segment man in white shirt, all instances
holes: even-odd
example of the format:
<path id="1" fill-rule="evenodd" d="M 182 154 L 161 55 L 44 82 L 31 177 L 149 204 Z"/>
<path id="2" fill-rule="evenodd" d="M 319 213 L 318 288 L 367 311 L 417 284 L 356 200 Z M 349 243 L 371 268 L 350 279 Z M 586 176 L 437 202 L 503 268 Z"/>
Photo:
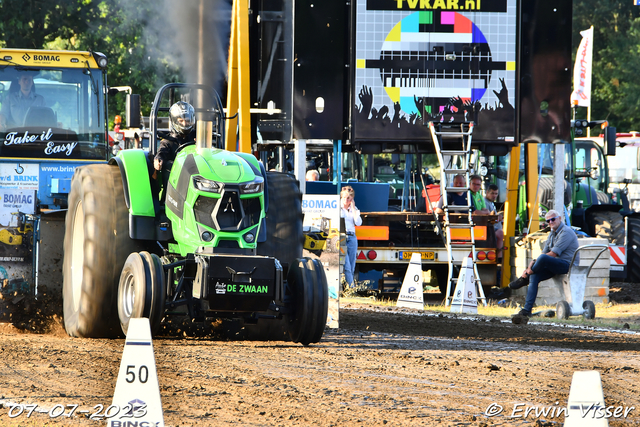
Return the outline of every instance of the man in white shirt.
<path id="1" fill-rule="evenodd" d="M 355 226 L 362 226 L 362 220 L 360 216 L 360 212 L 355 205 L 354 200 L 355 193 L 351 186 L 344 186 L 341 191 L 341 218 L 344 218 L 347 237 L 347 253 L 345 259 L 344 271 L 345 275 L 345 279 L 349 287 L 354 287 L 354 275 L 358 242 L 355 233 Z"/>

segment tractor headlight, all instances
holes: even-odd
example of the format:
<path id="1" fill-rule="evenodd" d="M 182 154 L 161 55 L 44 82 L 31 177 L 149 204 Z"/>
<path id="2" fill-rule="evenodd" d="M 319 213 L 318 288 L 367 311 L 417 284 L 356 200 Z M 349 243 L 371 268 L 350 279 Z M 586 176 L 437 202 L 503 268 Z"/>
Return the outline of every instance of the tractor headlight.
<path id="1" fill-rule="evenodd" d="M 240 190 L 242 194 L 254 194 L 259 193 L 263 191 L 264 183 L 263 178 L 257 176 L 254 181 L 247 183 L 240 184 Z"/>
<path id="2" fill-rule="evenodd" d="M 221 193 L 224 185 L 225 184 L 214 181 L 205 179 L 199 176 L 195 176 L 193 179 L 194 187 L 198 190 L 208 192 L 217 193 Z"/>

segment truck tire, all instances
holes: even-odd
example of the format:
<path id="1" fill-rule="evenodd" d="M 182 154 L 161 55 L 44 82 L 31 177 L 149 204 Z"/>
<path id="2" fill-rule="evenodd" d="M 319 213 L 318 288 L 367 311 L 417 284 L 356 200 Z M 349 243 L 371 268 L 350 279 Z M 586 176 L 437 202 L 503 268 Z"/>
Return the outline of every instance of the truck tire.
<path id="1" fill-rule="evenodd" d="M 105 164 L 94 164 L 77 168 L 72 180 L 65 226 L 63 272 L 63 312 L 65 328 L 70 336 L 91 338 L 120 336 L 121 330 L 118 319 L 116 302 L 119 277 L 125 261 L 130 253 L 139 251 L 139 244 L 129 237 L 128 211 L 125 202 L 122 180 L 118 167 Z"/>
<path id="2" fill-rule="evenodd" d="M 627 281 L 633 283 L 640 283 L 640 215 L 633 214 L 627 217 L 628 232 L 627 253 Z"/>
<path id="3" fill-rule="evenodd" d="M 619 212 L 609 211 L 603 211 L 599 212 L 593 212 L 588 215 L 588 222 L 593 228 L 595 237 L 606 238 L 611 244 L 618 245 L 624 245 L 625 239 L 625 233 L 624 218 Z"/>
<path id="4" fill-rule="evenodd" d="M 289 333 L 292 341 L 301 343 L 305 346 L 320 341 L 326 324 L 328 308 L 328 288 L 325 274 L 320 261 L 307 258 L 300 258 L 289 268 L 288 282 L 294 298 L 292 315 L 290 317 Z"/>
<path id="5" fill-rule="evenodd" d="M 117 307 L 122 331 L 126 336 L 128 329 L 129 323 L 132 318 L 140 318 L 145 317 L 149 319 L 150 327 L 152 334 L 158 331 L 163 315 L 166 291 L 163 268 L 160 259 L 157 255 L 143 251 L 139 253 L 131 253 L 125 262 L 119 281 Z"/>

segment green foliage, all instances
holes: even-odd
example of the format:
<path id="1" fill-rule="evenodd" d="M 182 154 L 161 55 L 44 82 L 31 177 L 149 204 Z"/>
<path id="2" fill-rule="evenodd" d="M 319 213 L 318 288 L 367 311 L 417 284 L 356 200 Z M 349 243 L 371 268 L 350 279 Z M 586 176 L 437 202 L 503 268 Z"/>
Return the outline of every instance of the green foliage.
<path id="1" fill-rule="evenodd" d="M 162 23 L 163 3 L 150 0 L 123 1 L 113 0 L 94 1 L 88 0 L 58 0 L 56 4 L 32 0 L 0 0 L 0 14 L 4 17 L 0 22 L 0 32 L 4 47 L 20 48 L 99 51 L 105 54 L 109 61 L 107 80 L 110 86 L 131 86 L 133 93 L 140 94 L 143 115 L 148 116 L 155 92 L 165 82 L 180 81 L 180 70 L 169 58 L 163 55 L 158 47 L 161 42 L 155 33 L 145 30 L 146 25 L 155 20 Z M 110 97 L 109 104 L 110 123 L 116 114 L 125 115 L 125 94 L 121 94 Z"/>
<path id="2" fill-rule="evenodd" d="M 574 0 L 573 31 L 574 58 L 581 39 L 580 32 L 594 25 L 594 36 L 591 119 L 606 119 L 620 131 L 640 130 L 640 124 L 640 81 L 637 77 L 637 72 L 640 68 L 640 7 L 634 6 L 632 1 L 596 0 Z M 586 109 L 582 108 L 577 117 L 586 117 Z"/>

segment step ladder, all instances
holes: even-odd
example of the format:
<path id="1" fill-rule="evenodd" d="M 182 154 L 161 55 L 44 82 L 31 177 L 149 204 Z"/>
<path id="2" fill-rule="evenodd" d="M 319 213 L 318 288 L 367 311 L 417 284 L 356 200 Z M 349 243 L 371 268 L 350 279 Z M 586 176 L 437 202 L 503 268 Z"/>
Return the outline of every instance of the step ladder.
<path id="1" fill-rule="evenodd" d="M 470 122 L 451 124 L 429 122 L 429 127 L 439 162 L 441 175 L 440 183 L 443 202 L 443 212 L 442 227 L 444 231 L 445 243 L 448 255 L 448 274 L 445 298 L 445 307 L 450 304 L 464 258 L 454 259 L 453 248 L 458 248 L 470 249 L 467 253 L 472 257 L 477 299 L 485 306 L 487 305 L 476 263 L 476 253 L 474 231 L 474 224 L 472 214 L 472 202 L 470 190 L 471 160 L 471 143 L 474 123 Z M 447 192 L 459 192 L 465 190 L 467 194 L 467 205 L 449 205 L 448 201 Z M 452 239 L 452 230 L 468 230 L 469 240 Z M 453 177 L 460 174 L 465 177 L 466 187 L 453 187 Z M 452 222 L 450 214 L 460 214 L 461 222 Z M 436 223 L 440 222 L 434 208 Z M 446 163 L 445 156 L 450 156 L 450 161 Z M 448 182 L 451 175 L 451 183 Z"/>

